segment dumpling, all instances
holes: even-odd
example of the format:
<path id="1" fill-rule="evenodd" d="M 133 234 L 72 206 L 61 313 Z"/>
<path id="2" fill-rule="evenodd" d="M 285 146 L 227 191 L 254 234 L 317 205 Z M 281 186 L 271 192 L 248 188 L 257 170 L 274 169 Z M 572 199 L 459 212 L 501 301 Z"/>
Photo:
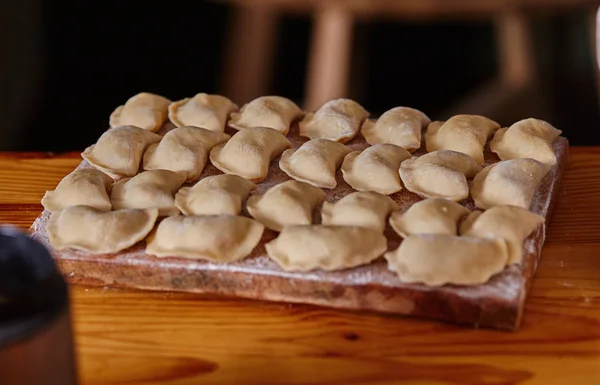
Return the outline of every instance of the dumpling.
<path id="1" fill-rule="evenodd" d="M 123 126 L 113 128 L 108 130 L 98 139 L 97 143 L 85 149 L 81 157 L 96 168 L 110 176 L 114 179 L 133 176 L 138 173 L 143 155 L 148 146 L 161 140 L 161 136 L 135 126 Z"/>
<path id="2" fill-rule="evenodd" d="M 530 118 L 514 123 L 509 129 L 504 128 L 497 131 L 490 144 L 490 149 L 497 154 L 503 160 L 507 160 L 517 158 L 531 158 L 548 165 L 552 165 L 556 163 L 556 158 L 552 144 L 557 137 L 561 135 L 562 131 L 555 128 L 550 124 L 542 120 Z"/>
<path id="3" fill-rule="evenodd" d="M 229 99 L 223 96 L 203 93 L 199 93 L 192 97 L 173 102 L 168 107 L 168 113 L 169 119 L 176 127 L 191 126 L 198 127 L 217 132 L 224 132 L 229 115 L 233 112 L 238 110 L 238 106 Z"/>
<path id="4" fill-rule="evenodd" d="M 103 211 L 87 206 L 70 206 L 64 209 L 53 212 L 47 224 L 47 231 L 50 244 L 57 250 L 72 248 L 98 254 L 115 253 L 132 246 L 146 237 L 153 228 L 158 215 L 158 209 L 128 209 L 112 211 Z"/>
<path id="5" fill-rule="evenodd" d="M 404 238 L 414 234 L 436 234 L 457 235 L 457 230 L 459 220 L 470 212 L 467 208 L 453 201 L 441 198 L 429 198 L 414 204 L 404 212 L 394 212 L 389 219 L 390 224 L 397 234 Z"/>
<path id="6" fill-rule="evenodd" d="M 143 92 L 132 97 L 123 105 L 116 108 L 110 116 L 109 125 L 114 128 L 119 126 L 130 125 L 139 127 L 145 130 L 156 132 L 162 127 L 166 120 L 168 115 L 168 107 L 171 102 L 169 99 L 155 94 Z"/>
<path id="7" fill-rule="evenodd" d="M 393 144 L 401 147 L 412 153 L 421 146 L 421 137 L 422 129 L 431 122 L 425 114 L 418 110 L 407 107 L 396 107 L 387 111 L 383 114 L 375 121 L 368 119 L 364 122 L 361 131 L 367 142 L 372 145 L 383 143 Z"/>
<path id="8" fill-rule="evenodd" d="M 305 143 L 297 149 L 291 149 L 284 151 L 279 162 L 280 169 L 293 179 L 311 184 L 314 186 L 331 189 L 337 186 L 336 175 L 336 171 L 340 166 L 345 156 L 352 151 L 350 148 L 338 142 L 326 139 L 316 138 Z"/>
<path id="9" fill-rule="evenodd" d="M 397 192 L 401 190 L 402 186 L 400 182 L 399 169 L 401 162 L 411 157 L 410 153 L 401 147 L 391 144 L 375 144 L 362 151 L 354 151 L 345 156 L 341 168 L 344 180 L 354 189 L 360 191 L 374 191 L 384 195 L 389 195 Z"/>
<path id="10" fill-rule="evenodd" d="M 329 271 L 345 269 L 369 263 L 383 254 L 387 248 L 387 241 L 382 232 L 363 227 L 349 226 L 302 225 L 284 227 L 278 237 L 265 245 L 268 256 L 280 265 L 282 269 L 288 271 L 310 271 L 316 269 Z"/>
<path id="11" fill-rule="evenodd" d="M 310 139 L 323 138 L 342 143 L 346 143 L 357 135 L 364 121 L 368 118 L 369 114 L 361 105 L 354 101 L 349 99 L 335 99 L 327 102 L 314 113 L 308 113 L 305 117 L 299 124 L 299 135 Z"/>
<path id="12" fill-rule="evenodd" d="M 485 117 L 476 115 L 457 115 L 444 122 L 433 122 L 429 125 L 425 136 L 426 142 L 426 148 L 428 152 L 443 150 L 451 150 L 467 154 L 479 164 L 484 164 L 484 158 L 483 150 L 488 138 L 501 127 L 499 124 Z"/>
<path id="13" fill-rule="evenodd" d="M 82 205 L 92 207 L 100 211 L 107 211 L 111 210 L 111 203 L 107 191 L 113 182 L 112 178 L 100 171 L 90 168 L 81 168 L 73 171 L 62 179 L 53 191 L 47 191 L 41 201 L 44 208 L 50 212 L 63 209 L 69 206 Z"/>
<path id="14" fill-rule="evenodd" d="M 509 206 L 496 206 L 475 217 L 470 226 L 466 227 L 461 235 L 470 237 L 493 238 L 502 238 L 507 242 L 509 256 L 508 261 L 509 264 L 521 262 L 523 251 L 523 241 L 537 228 L 539 224 L 544 223 L 545 219 L 541 216 L 519 207 Z"/>
<path id="15" fill-rule="evenodd" d="M 284 97 L 278 96 L 263 96 L 255 99 L 242 107 L 239 112 L 232 113 L 229 121 L 229 125 L 237 130 L 253 127 L 266 127 L 271 128 L 285 135 L 288 133 L 292 122 L 304 116 L 304 112 L 292 101 Z"/>
<path id="16" fill-rule="evenodd" d="M 176 192 L 185 181 L 185 175 L 166 170 L 149 170 L 141 173 L 132 178 L 126 178 L 116 182 L 113 186 L 111 194 L 111 200 L 113 209 L 118 209 L 133 208 L 137 209 L 150 208 L 158 208 L 160 216 L 176 215 L 180 213 L 175 205 L 174 196 Z"/>
<path id="17" fill-rule="evenodd" d="M 239 176 L 226 174 L 224 175 L 216 175 L 203 178 L 192 187 L 184 187 L 179 190 L 175 197 L 175 206 L 185 215 L 212 215 L 223 214 L 236 215 L 240 214 L 244 203 L 251 191 L 256 189 L 256 185 Z"/>
<path id="18" fill-rule="evenodd" d="M 184 216 L 178 215 L 169 217 L 160 222 L 156 230 L 148 237 L 146 250 L 147 254 L 159 257 L 176 257 L 206 260 L 216 262 L 233 262 L 244 258 L 250 254 L 260 241 L 265 227 L 258 222 L 246 217 L 229 215 L 195 216 Z"/>
<path id="19" fill-rule="evenodd" d="M 246 179 L 256 183 L 263 181 L 268 175 L 270 162 L 284 151 L 292 146 L 289 140 L 282 134 L 274 129 L 262 127 L 250 127 L 242 130 L 238 132 L 226 143 L 215 146 L 210 153 L 210 160 L 214 166 L 225 173 L 229 174 L 238 175 Z"/>
<path id="20" fill-rule="evenodd" d="M 399 170 L 400 176 L 406 188 L 410 191 L 424 198 L 433 198 L 438 197 L 458 201 L 467 198 L 469 191 L 469 187 L 466 180 L 476 175 L 482 168 L 469 156 L 463 153 L 449 150 L 442 150 L 429 153 L 419 157 L 414 157 L 402 162 Z"/>
<path id="21" fill-rule="evenodd" d="M 172 130 L 165 134 L 160 142 L 149 146 L 144 155 L 143 160 L 143 168 L 146 170 L 154 170 L 161 169 L 168 170 L 180 173 L 186 176 L 186 181 L 191 181 L 199 178 L 207 162 L 209 153 L 212 148 L 217 145 L 226 142 L 231 136 L 222 132 L 211 131 L 203 128 L 193 127 L 180 127 Z"/>
<path id="22" fill-rule="evenodd" d="M 312 224 L 313 220 L 313 210 L 325 200 L 325 192 L 319 188 L 306 183 L 292 180 L 278 184 L 262 195 L 254 195 L 249 198 L 247 202 L 247 209 L 250 215 L 271 230 L 280 231 L 284 226 L 295 225 L 305 225 Z"/>
<path id="23" fill-rule="evenodd" d="M 330 225 L 358 226 L 372 229 L 378 231 L 383 232 L 385 228 L 386 220 L 390 213 L 398 209 L 398 205 L 389 197 L 375 192 L 355 192 L 346 196 L 334 203 L 324 202 L 321 214 L 323 225 Z"/>
<path id="24" fill-rule="evenodd" d="M 383 255 L 388 262 L 388 268 L 397 273 L 400 280 L 405 283 L 422 283 L 428 286 L 439 286 L 447 284 L 464 285 L 474 285 L 486 283 L 492 276 L 502 271 L 506 264 L 508 256 L 507 246 L 504 240 L 497 238 L 493 239 L 434 234 L 419 234 L 409 236 L 400 244 L 399 248 Z"/>
<path id="25" fill-rule="evenodd" d="M 482 209 L 486 209 L 496 206 L 510 205 L 529 209 L 535 192 L 539 184 L 549 170 L 548 166 L 536 160 L 524 158 L 526 159 L 515 159 L 503 161 L 488 166 L 475 176 L 471 189 L 471 194 L 477 207 Z"/>

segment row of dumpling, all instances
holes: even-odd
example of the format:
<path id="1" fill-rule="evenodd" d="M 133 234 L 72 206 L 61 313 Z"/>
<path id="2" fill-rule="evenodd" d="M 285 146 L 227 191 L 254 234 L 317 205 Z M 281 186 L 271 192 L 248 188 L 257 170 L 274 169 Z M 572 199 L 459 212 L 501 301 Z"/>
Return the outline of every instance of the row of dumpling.
<path id="1" fill-rule="evenodd" d="M 121 208 L 110 212 L 110 201 L 99 208 L 82 205 L 100 203 L 110 178 L 93 169 L 80 169 L 69 175 L 49 198 L 62 199 L 62 203 L 77 203 L 52 212 L 47 228 L 49 240 L 56 249 L 73 248 L 93 253 L 114 253 L 134 245 L 148 235 L 146 253 L 160 257 L 170 256 L 224 262 L 240 260 L 251 254 L 261 239 L 265 227 L 281 233 L 276 239 L 266 244 L 267 254 L 286 271 L 339 270 L 370 263 L 385 253 L 389 268 L 397 273 L 402 282 L 420 282 L 430 285 L 483 283 L 507 265 L 521 262 L 523 241 L 545 219 L 522 208 L 511 206 L 496 206 L 484 212 L 470 211 L 456 202 L 440 198 L 425 199 L 400 212 L 396 203 L 388 197 L 374 192 L 354 192 L 334 203 L 324 202 L 325 195 L 322 190 L 309 184 L 292 180 L 278 184 L 263 194 L 251 196 L 246 203 L 247 211 L 255 220 L 240 215 L 244 201 L 256 186 L 243 178 L 232 175 L 218 175 L 205 178 L 190 188 L 182 188 L 175 196 L 175 204 L 187 216 L 179 215 L 161 205 L 172 199 L 173 186 L 181 183 L 181 179 L 166 187 L 170 178 L 178 175 L 169 171 L 147 171 L 133 178 L 150 179 L 157 183 L 130 186 L 128 202 L 112 201 L 122 207 L 149 207 L 145 208 Z M 388 217 L 391 226 L 404 240 L 396 250 L 387 253 L 387 240 L 383 233 Z M 313 224 L 313 211 L 322 203 L 321 224 Z M 159 222 L 152 234 L 158 217 L 171 215 Z M 96 177 L 96 190 L 91 188 Z M 74 188 L 78 184 L 89 189 Z M 118 181 L 113 191 L 119 191 Z"/>
<path id="2" fill-rule="evenodd" d="M 503 160 L 518 158 L 532 158 L 551 166 L 556 161 L 551 143 L 562 133 L 548 123 L 537 119 L 524 119 L 507 128 L 500 128 L 499 124 L 485 117 L 476 115 L 457 115 L 444 122 L 432 121 L 422 112 L 408 107 L 396 107 L 386 112 L 376 121 L 368 119 L 369 113 L 358 103 L 349 99 L 338 99 L 327 102 L 315 112 L 306 114 L 291 100 L 278 96 L 262 96 L 248 103 L 240 108 L 224 96 L 201 93 L 193 97 L 174 102 L 155 94 L 139 93 L 115 110 L 111 116 L 110 127 L 132 125 L 153 131 L 158 130 L 168 118 L 176 127 L 188 126 L 201 127 L 212 131 L 223 132 L 227 125 L 239 130 L 252 127 L 269 127 L 287 136 L 292 123 L 299 120 L 299 134 L 310 139 L 322 138 L 344 143 L 355 137 L 360 131 L 370 145 L 382 143 L 394 144 L 412 152 L 421 146 L 421 130 L 427 126 L 425 138 L 427 151 L 452 150 L 470 155 L 479 165 L 484 163 L 484 148 L 489 138 L 494 135 L 489 147 Z"/>
<path id="3" fill-rule="evenodd" d="M 183 176 L 183 183 L 198 179 L 206 164 L 209 154 L 212 164 L 227 174 L 238 175 L 252 182 L 260 182 L 268 176 L 270 161 L 280 155 L 279 167 L 292 178 L 319 187 L 330 189 L 336 187 L 336 170 L 341 167 L 343 179 L 357 191 L 373 191 L 388 195 L 402 190 L 401 180 L 408 190 L 423 197 L 440 197 L 458 201 L 469 197 L 469 186 L 467 180 L 474 177 L 471 193 L 478 207 L 487 208 L 496 205 L 512 205 L 528 208 L 539 183 L 549 170 L 549 166 L 532 158 L 516 158 L 495 163 L 483 169 L 473 158 L 466 154 L 452 150 L 437 150 L 415 158 L 402 147 L 391 144 L 375 144 L 362 151 L 353 151 L 347 146 L 341 143 L 321 138 L 312 139 L 295 149 L 284 135 L 270 128 L 254 127 L 241 130 L 231 137 L 226 134 L 196 127 L 178 127 L 161 136 L 134 126 L 120 126 L 106 131 L 95 145 L 90 146 L 82 155 L 90 164 L 114 178 L 136 176 L 141 163 L 143 170 L 169 170 Z"/>
<path id="4" fill-rule="evenodd" d="M 440 150 L 413 157 L 401 147 L 389 144 L 376 144 L 361 151 L 353 151 L 343 144 L 324 139 L 313 139 L 301 145 L 297 150 L 287 150 L 283 153 L 279 163 L 281 170 L 296 180 L 306 182 L 314 186 L 330 189 L 336 187 L 336 170 L 341 166 L 343 179 L 354 189 L 360 191 L 372 191 L 387 195 L 400 191 L 403 185 L 410 191 L 424 198 L 443 198 L 460 202 L 471 194 L 477 207 L 484 209 L 496 206 L 507 205 L 529 208 L 538 185 L 549 171 L 550 166 L 531 158 L 518 158 L 497 162 L 483 168 L 468 155 L 461 152 L 450 150 Z M 229 158 L 234 163 L 235 150 Z M 216 166 L 226 172 L 232 172 L 221 167 Z M 241 160 L 238 164 L 250 164 Z M 471 189 L 468 182 L 471 178 Z"/>

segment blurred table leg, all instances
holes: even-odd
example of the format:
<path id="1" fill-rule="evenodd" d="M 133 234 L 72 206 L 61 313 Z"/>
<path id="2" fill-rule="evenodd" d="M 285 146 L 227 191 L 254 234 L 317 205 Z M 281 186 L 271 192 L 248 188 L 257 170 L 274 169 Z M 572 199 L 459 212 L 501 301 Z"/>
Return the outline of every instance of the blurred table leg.
<path id="1" fill-rule="evenodd" d="M 249 6 L 243 5 L 235 8 L 235 13 L 231 22 L 231 32 L 226 45 L 224 80 L 224 94 L 240 105 L 248 102 L 257 97 L 268 94 L 271 76 L 271 70 L 277 37 L 278 11 L 269 6 Z"/>
<path id="2" fill-rule="evenodd" d="M 314 110 L 318 108 L 325 102 L 331 99 L 347 96 L 352 44 L 353 17 L 350 11 L 337 7 L 328 7 L 316 11 L 314 18 L 313 30 L 309 55 L 306 95 L 304 106 L 305 110 Z"/>

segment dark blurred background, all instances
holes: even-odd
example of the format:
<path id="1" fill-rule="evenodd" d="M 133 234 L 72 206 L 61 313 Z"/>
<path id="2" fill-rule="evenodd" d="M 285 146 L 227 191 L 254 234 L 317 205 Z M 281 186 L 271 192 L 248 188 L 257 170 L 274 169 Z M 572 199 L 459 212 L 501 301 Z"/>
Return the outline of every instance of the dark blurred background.
<path id="1" fill-rule="evenodd" d="M 129 97 L 140 91 L 154 92 L 175 100 L 201 92 L 225 94 L 241 105 L 257 93 L 284 95 L 304 106 L 312 43 L 315 39 L 311 7 L 319 7 L 319 1 L 305 1 L 306 7 L 301 9 L 274 8 L 268 4 L 253 10 L 254 24 L 241 19 L 249 12 L 240 3 L 172 0 L 168 2 L 106 1 L 101 2 L 20 0 L 0 4 L 0 36 L 2 51 L 0 66 L 0 150 L 43 151 L 81 150 L 95 141 L 108 124 L 109 113 Z M 597 68 L 594 57 L 594 3 L 573 0 L 557 7 L 531 7 L 518 10 L 519 20 L 526 20 L 532 76 L 525 82 L 507 85 L 497 80 L 512 53 L 499 54 L 498 10 L 433 12 L 431 17 L 423 10 L 403 17 L 383 11 L 376 14 L 364 12 L 352 17 L 347 94 L 361 103 L 375 116 L 394 106 L 405 105 L 420 109 L 435 119 L 443 119 L 454 113 L 485 113 L 506 126 L 517 119 L 532 116 L 546 119 L 562 130 L 574 145 L 600 145 Z M 248 47 L 240 38 L 266 23 L 271 26 L 266 32 L 271 49 Z M 261 77 L 244 66 L 255 53 L 268 56 L 268 71 Z M 250 87 L 239 78 L 261 81 Z M 506 40 L 512 39 L 510 24 Z"/>

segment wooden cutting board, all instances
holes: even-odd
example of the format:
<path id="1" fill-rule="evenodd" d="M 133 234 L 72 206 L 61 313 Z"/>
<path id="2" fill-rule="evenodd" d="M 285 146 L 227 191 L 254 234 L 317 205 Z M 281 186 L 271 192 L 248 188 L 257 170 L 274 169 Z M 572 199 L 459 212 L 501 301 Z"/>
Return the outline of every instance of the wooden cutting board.
<path id="1" fill-rule="evenodd" d="M 468 325 L 513 330 L 518 329 L 526 297 L 538 264 L 545 236 L 545 226 L 541 225 L 524 243 L 524 255 L 521 265 L 512 265 L 483 285 L 463 287 L 457 286 L 428 287 L 420 284 L 402 284 L 394 273 L 388 270 L 386 262 L 381 258 L 368 265 L 336 272 L 317 271 L 308 273 L 285 272 L 266 256 L 264 245 L 278 235 L 267 229 L 259 245 L 248 258 L 234 263 L 224 264 L 178 258 L 157 258 L 144 253 L 145 243 L 141 242 L 117 254 L 90 254 L 72 249 L 52 251 L 61 270 L 70 283 L 151 290 L 205 293 L 272 301 L 303 303 L 356 310 L 373 311 L 431 318 Z M 558 160 L 541 183 L 533 199 L 531 210 L 549 220 L 567 159 L 568 141 L 561 137 L 553 145 Z M 271 164 L 268 178 L 260 184 L 254 193 L 263 193 L 269 188 L 290 178 L 278 168 L 278 157 Z M 31 227 L 32 236 L 44 243 L 52 250 L 47 240 L 46 226 L 50 213 L 44 210 Z M 354 191 L 342 178 L 338 170 L 336 189 L 326 190 L 327 201 L 335 201 Z M 416 195 L 404 190 L 391 196 L 403 210 L 421 199 Z M 387 226 L 388 249 L 393 250 L 399 245 L 401 238 Z M 307 140 L 297 135 L 297 127 L 293 127 L 288 137 L 296 149 Z M 368 145 L 360 135 L 346 145 L 356 150 L 365 149 Z M 201 177 L 222 173 L 209 163 Z M 499 161 L 495 154 L 486 151 L 486 164 Z M 471 209 L 476 208 L 470 198 L 461 203 Z M 91 166 L 84 161 L 77 168 Z M 164 127 L 162 133 L 168 131 L 171 127 Z M 424 148 L 415 153 L 424 154 Z"/>

